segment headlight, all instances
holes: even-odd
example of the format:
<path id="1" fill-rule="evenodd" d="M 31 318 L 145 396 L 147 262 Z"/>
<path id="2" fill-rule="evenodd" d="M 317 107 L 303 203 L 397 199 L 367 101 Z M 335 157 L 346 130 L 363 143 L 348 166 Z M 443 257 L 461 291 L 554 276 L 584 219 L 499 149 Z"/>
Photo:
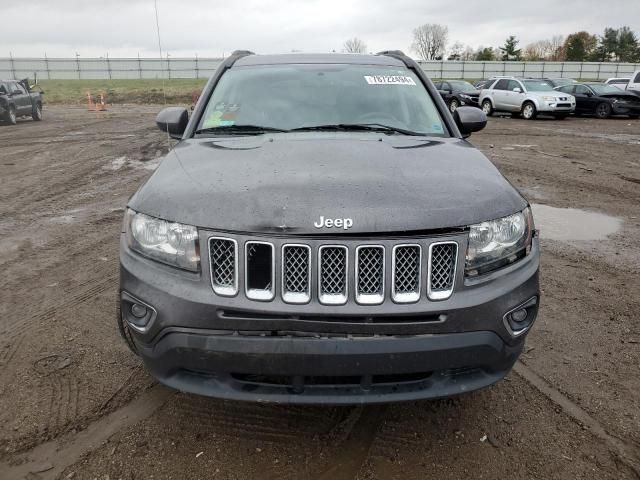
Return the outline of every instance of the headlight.
<path id="1" fill-rule="evenodd" d="M 470 226 L 469 241 L 466 257 L 465 272 L 466 276 L 475 276 L 495 270 L 514 262 L 528 254 L 530 250 L 533 228 L 533 221 L 530 208 L 527 208 L 521 212 L 502 218 Z"/>
<path id="2" fill-rule="evenodd" d="M 548 96 L 544 96 L 543 95 L 542 100 L 549 102 L 553 102 L 556 101 L 556 97 Z"/>
<path id="3" fill-rule="evenodd" d="M 143 255 L 158 261 L 180 268 L 192 271 L 199 271 L 200 265 L 200 254 L 197 227 L 167 221 L 142 214 L 128 208 L 125 220 L 126 235 L 128 246 L 133 250 Z"/>
<path id="4" fill-rule="evenodd" d="M 466 100 L 471 100 L 471 97 L 469 95 L 465 94 L 461 94 L 460 97 Z"/>

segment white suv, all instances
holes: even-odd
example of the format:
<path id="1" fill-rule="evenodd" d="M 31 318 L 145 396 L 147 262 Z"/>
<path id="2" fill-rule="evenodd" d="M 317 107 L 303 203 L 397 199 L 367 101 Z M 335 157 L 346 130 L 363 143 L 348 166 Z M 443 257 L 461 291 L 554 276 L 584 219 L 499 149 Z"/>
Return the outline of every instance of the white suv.
<path id="1" fill-rule="evenodd" d="M 640 95 L 640 70 L 636 70 L 631 77 L 630 81 L 627 85 L 626 89 L 638 95 Z"/>
<path id="2" fill-rule="evenodd" d="M 564 119 L 575 110 L 576 102 L 573 96 L 565 93 L 556 91 L 546 82 L 541 80 L 511 78 L 498 78 L 486 89 L 482 90 L 479 99 L 479 103 L 485 114 L 491 115 L 495 112 L 510 112 L 514 116 L 522 115 L 526 119 L 534 119 L 539 114 L 546 114 L 554 116 L 559 119 Z"/>

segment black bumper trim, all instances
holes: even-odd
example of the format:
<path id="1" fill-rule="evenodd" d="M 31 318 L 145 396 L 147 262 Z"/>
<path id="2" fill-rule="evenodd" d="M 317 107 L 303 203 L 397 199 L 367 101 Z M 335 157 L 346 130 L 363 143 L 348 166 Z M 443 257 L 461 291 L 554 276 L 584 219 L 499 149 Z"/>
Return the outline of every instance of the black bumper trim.
<path id="1" fill-rule="evenodd" d="M 522 349 L 523 341 L 513 345 L 505 344 L 497 334 L 487 331 L 399 337 L 333 338 L 315 338 L 252 336 L 220 331 L 213 334 L 200 330 L 172 328 L 162 334 L 153 346 L 138 343 L 139 351 L 148 369 L 162 383 L 182 391 L 221 398 L 270 402 L 325 404 L 346 404 L 373 403 L 445 397 L 485 387 L 503 378 L 513 366 Z M 272 375 L 297 377 L 326 376 L 353 376 L 400 375 L 427 371 L 433 373 L 423 381 L 393 384 L 373 385 L 369 388 L 351 385 L 323 385 L 305 386 L 302 390 L 294 391 L 286 385 L 265 385 L 251 384 L 237 380 L 237 375 Z M 450 375 L 451 370 L 469 369 L 467 373 Z"/>

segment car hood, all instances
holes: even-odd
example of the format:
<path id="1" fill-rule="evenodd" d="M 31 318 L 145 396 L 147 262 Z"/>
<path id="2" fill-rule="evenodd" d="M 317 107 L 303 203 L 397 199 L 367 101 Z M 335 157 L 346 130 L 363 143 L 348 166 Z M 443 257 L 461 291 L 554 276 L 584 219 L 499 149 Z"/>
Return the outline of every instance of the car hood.
<path id="1" fill-rule="evenodd" d="M 462 91 L 458 92 L 459 94 L 464 95 L 468 95 L 472 97 L 476 97 L 480 95 L 481 91 L 482 90 L 475 90 L 473 91 Z"/>
<path id="2" fill-rule="evenodd" d="M 636 94 L 622 90 L 619 92 L 603 93 L 598 95 L 599 97 L 612 98 L 622 98 L 626 100 L 636 101 L 640 100 L 639 98 Z"/>
<path id="3" fill-rule="evenodd" d="M 156 171 L 131 199 L 129 205 L 132 209 L 157 217 L 216 230 L 263 233 L 323 234 L 340 233 L 336 228 L 315 229 L 314 224 L 323 216 L 330 219 L 352 219 L 352 226 L 348 233 L 367 233 L 425 231 L 454 228 L 508 215 L 526 207 L 527 203 L 484 155 L 465 141 L 458 139 L 431 139 L 370 134 L 304 134 L 300 133 L 250 137 L 191 139 L 181 142 L 164 159 Z"/>

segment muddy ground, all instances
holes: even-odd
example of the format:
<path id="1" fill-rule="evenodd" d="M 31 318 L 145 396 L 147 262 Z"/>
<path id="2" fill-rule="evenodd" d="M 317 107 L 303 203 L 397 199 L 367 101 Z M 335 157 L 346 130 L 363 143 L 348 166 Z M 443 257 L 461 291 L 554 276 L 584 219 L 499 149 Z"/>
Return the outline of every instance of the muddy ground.
<path id="1" fill-rule="evenodd" d="M 620 219 L 619 231 L 601 233 L 599 219 L 593 220 L 594 239 L 583 238 L 568 216 L 577 212 L 540 210 L 543 305 L 520 362 L 506 380 L 489 389 L 448 400 L 353 408 L 286 407 L 227 402 L 178 393 L 155 384 L 119 338 L 114 321 L 118 273 L 118 233 L 126 200 L 152 171 L 167 148 L 167 139 L 153 127 L 158 107 L 131 106 L 94 114 L 79 108 L 49 107 L 42 122 L 22 121 L 16 126 L 0 126 L 0 461 L 0 478 L 147 479 L 218 478 L 222 479 L 271 478 L 314 479 L 461 478 L 640 479 L 640 199 L 640 121 L 581 119 L 527 121 L 493 117 L 487 129 L 471 138 L 499 168 L 535 204 L 599 212 Z"/>

